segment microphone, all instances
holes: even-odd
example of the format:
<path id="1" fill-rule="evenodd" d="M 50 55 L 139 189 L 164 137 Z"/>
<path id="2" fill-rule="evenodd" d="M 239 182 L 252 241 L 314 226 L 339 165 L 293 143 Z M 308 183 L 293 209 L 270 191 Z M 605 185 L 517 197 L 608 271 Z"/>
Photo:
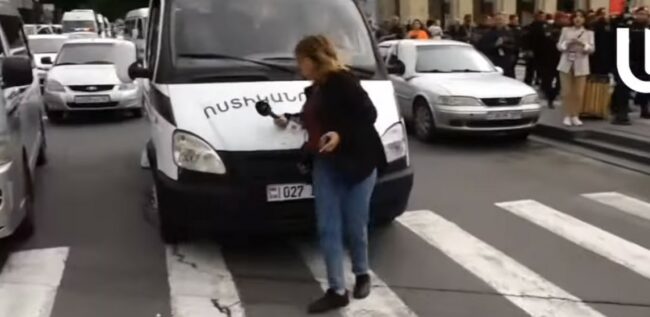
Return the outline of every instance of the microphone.
<path id="1" fill-rule="evenodd" d="M 277 119 L 281 117 L 272 111 L 271 107 L 268 102 L 264 101 L 258 101 L 255 105 L 257 112 L 262 116 L 270 116 L 275 119 Z"/>

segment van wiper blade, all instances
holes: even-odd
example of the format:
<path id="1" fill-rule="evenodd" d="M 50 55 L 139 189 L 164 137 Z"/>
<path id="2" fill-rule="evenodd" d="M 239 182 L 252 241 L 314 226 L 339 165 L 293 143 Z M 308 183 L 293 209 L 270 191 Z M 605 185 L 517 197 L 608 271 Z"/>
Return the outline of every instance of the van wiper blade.
<path id="1" fill-rule="evenodd" d="M 479 70 L 465 69 L 455 69 L 450 72 L 461 73 L 459 72 L 466 73 L 474 73 L 483 72 Z"/>
<path id="2" fill-rule="evenodd" d="M 228 59 L 238 61 L 246 62 L 259 65 L 270 68 L 279 70 L 284 71 L 288 73 L 294 74 L 296 73 L 295 69 L 288 67 L 272 63 L 268 63 L 260 60 L 246 58 L 229 55 L 223 54 L 203 53 L 198 54 L 180 54 L 179 57 L 199 59 Z"/>
<path id="3" fill-rule="evenodd" d="M 353 71 L 364 74 L 372 76 L 375 75 L 375 70 L 360 67 L 352 65 L 345 65 L 345 67 Z M 268 57 L 262 58 L 262 60 L 269 60 L 288 61 L 295 61 L 295 57 L 289 56 L 272 56 Z"/>

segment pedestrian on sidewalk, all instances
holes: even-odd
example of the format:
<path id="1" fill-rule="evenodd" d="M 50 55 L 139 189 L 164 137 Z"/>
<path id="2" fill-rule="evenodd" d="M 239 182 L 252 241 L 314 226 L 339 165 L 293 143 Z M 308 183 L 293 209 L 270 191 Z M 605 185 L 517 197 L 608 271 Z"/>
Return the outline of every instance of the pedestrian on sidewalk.
<path id="1" fill-rule="evenodd" d="M 314 189 L 317 224 L 321 249 L 324 255 L 327 272 L 329 287 L 324 296 L 308 306 L 308 313 L 320 313 L 349 305 L 349 296 L 345 285 L 344 262 L 345 253 L 344 238 L 348 240 L 353 273 L 357 276 L 352 297 L 359 299 L 368 297 L 371 287 L 368 258 L 368 229 L 370 201 L 377 177 L 377 169 L 385 165 L 386 160 L 381 139 L 374 127 L 377 115 L 374 105 L 358 79 L 343 66 L 331 41 L 326 36 L 307 36 L 297 44 L 295 52 L 301 74 L 314 83 L 305 90 L 307 98 L 300 117 L 308 136 L 304 149 L 310 154 Z M 274 120 L 278 126 L 287 127 L 289 114 Z"/>
<path id="2" fill-rule="evenodd" d="M 411 39 L 425 40 L 430 38 L 430 34 L 428 32 L 425 28 L 423 24 L 420 19 L 416 19 L 411 23 L 411 27 L 406 38 Z"/>
<path id="3" fill-rule="evenodd" d="M 557 50 L 548 50 L 548 47 L 556 47 L 559 41 L 563 28 L 569 26 L 569 16 L 565 13 L 559 12 L 551 19 L 552 23 L 545 23 L 542 28 L 542 32 L 537 41 L 540 46 L 538 57 L 538 73 L 541 80 L 541 89 L 546 99 L 550 109 L 554 109 L 554 103 L 561 90 L 561 86 L 559 74 L 557 67 L 560 61 L 561 53 Z"/>
<path id="4" fill-rule="evenodd" d="M 494 18 L 495 23 L 494 27 L 483 36 L 478 45 L 478 49 L 486 55 L 496 66 L 501 67 L 504 71 L 504 75 L 515 79 L 515 68 L 518 57 L 517 55 L 519 50 L 518 44 L 514 32 L 507 27 L 507 18 L 505 14 L 501 13 Z"/>
<path id="5" fill-rule="evenodd" d="M 593 32 L 585 28 L 585 15 L 583 11 L 578 10 L 571 15 L 571 26 L 563 28 L 557 47 L 561 53 L 561 57 L 557 69 L 560 73 L 563 102 L 565 117 L 563 124 L 567 126 L 582 126 L 579 116 L 584 98 L 587 77 L 590 73 L 589 60 L 589 54 L 593 53 L 595 49 L 594 44 L 594 36 Z"/>

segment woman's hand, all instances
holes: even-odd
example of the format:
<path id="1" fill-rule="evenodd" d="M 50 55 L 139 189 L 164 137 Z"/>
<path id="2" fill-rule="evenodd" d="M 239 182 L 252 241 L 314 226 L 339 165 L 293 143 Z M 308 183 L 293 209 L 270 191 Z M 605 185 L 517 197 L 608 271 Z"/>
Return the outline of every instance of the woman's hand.
<path id="1" fill-rule="evenodd" d="M 328 132 L 325 134 L 320 138 L 319 151 L 321 153 L 330 153 L 334 151 L 338 146 L 340 143 L 340 135 L 336 132 L 331 131 L 333 132 Z"/>
<path id="2" fill-rule="evenodd" d="M 280 115 L 278 118 L 274 118 L 274 122 L 276 125 L 277 126 L 281 128 L 285 128 L 288 126 L 289 122 L 288 118 L 284 115 Z"/>

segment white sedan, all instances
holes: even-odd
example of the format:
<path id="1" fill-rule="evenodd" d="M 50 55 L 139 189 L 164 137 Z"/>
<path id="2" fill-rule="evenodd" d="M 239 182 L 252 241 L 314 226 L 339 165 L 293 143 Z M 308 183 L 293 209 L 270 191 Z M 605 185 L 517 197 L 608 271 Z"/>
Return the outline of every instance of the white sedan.
<path id="1" fill-rule="evenodd" d="M 401 68 L 400 75 L 391 75 L 401 112 L 414 129 L 417 137 L 423 140 L 431 140 L 438 132 L 495 133 L 506 133 L 526 138 L 539 119 L 541 109 L 536 92 L 533 88 L 517 80 L 503 76 L 503 70 L 495 66 L 482 54 L 466 43 L 444 40 L 398 40 L 379 43 L 380 52 L 389 67 Z"/>
<path id="2" fill-rule="evenodd" d="M 61 120 L 66 112 L 116 110 L 132 112 L 137 117 L 142 116 L 142 103 L 143 95 L 140 86 L 135 83 L 121 83 L 116 74 L 115 64 L 119 62 L 122 55 L 128 54 L 120 43 L 125 41 L 110 39 L 83 39 L 79 40 L 70 40 L 63 45 L 53 66 L 48 75 L 45 87 L 44 98 L 48 117 L 53 121 Z"/>

